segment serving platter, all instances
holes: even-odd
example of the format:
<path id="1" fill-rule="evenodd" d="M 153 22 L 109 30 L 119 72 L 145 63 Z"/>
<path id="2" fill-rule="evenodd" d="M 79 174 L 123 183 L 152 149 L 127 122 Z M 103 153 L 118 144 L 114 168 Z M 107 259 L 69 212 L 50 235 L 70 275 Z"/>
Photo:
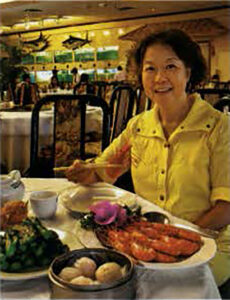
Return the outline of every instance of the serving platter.
<path id="1" fill-rule="evenodd" d="M 23 280 L 39 278 L 45 276 L 47 276 L 48 272 L 48 267 L 46 268 L 41 270 L 37 270 L 25 272 L 16 273 L 12 273 L 0 271 L 0 279 L 3 280 Z M 70 250 L 75 250 L 73 249 L 81 248 L 81 245 L 77 239 L 72 233 L 65 231 L 49 227 L 48 229 L 55 231 L 58 235 L 63 244 L 65 244 L 69 246 Z M 1 236 L 5 233 L 1 231 Z"/>
<path id="2" fill-rule="evenodd" d="M 203 244 L 199 251 L 187 258 L 181 261 L 173 263 L 169 263 L 149 262 L 139 261 L 139 265 L 148 269 L 159 270 L 170 270 L 192 268 L 206 263 L 213 258 L 216 252 L 216 244 L 214 240 L 206 237 L 201 237 Z M 80 241 L 84 246 L 88 248 L 95 247 L 104 247 L 100 242 L 94 232 L 90 230 L 83 229 L 78 221 L 76 228 L 77 235 Z"/>
<path id="3" fill-rule="evenodd" d="M 115 187 L 111 187 L 104 183 L 99 183 L 85 186 L 78 183 L 75 187 L 66 188 L 59 196 L 59 200 L 62 204 L 72 215 L 77 217 L 81 214 L 88 213 L 90 205 L 92 205 L 100 201 L 105 201 L 105 200 L 118 203 L 124 203 L 131 206 L 136 204 L 136 197 L 135 195 L 124 190 L 119 189 Z"/>

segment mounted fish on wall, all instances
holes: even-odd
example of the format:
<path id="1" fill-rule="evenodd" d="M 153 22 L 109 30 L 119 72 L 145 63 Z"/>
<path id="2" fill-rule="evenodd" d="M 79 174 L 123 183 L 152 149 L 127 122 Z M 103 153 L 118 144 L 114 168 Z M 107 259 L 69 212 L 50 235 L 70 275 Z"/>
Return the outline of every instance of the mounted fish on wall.
<path id="1" fill-rule="evenodd" d="M 69 35 L 69 38 L 62 42 L 63 46 L 68 49 L 70 50 L 74 50 L 83 46 L 87 44 L 91 43 L 91 40 L 88 39 L 88 31 L 86 34 L 86 38 L 84 39 L 72 36 L 73 35 Z"/>
<path id="2" fill-rule="evenodd" d="M 34 52 L 39 52 L 45 50 L 49 45 L 49 40 L 48 40 L 50 36 L 46 36 L 42 34 L 42 31 L 37 39 L 35 39 L 26 41 L 22 40 L 21 36 L 19 34 L 19 40 L 20 48 L 21 48 L 23 53 L 26 54 L 28 54 Z"/>

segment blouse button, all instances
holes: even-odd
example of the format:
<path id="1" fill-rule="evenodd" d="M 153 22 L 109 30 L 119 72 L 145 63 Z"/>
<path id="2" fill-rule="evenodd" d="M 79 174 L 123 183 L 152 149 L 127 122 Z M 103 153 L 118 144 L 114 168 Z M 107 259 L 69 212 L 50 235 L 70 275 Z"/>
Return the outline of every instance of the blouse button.
<path id="1" fill-rule="evenodd" d="M 210 124 L 207 124 L 206 127 L 209 128 L 211 127 Z"/>
<path id="2" fill-rule="evenodd" d="M 184 129 L 184 126 L 179 127 L 182 129 Z"/>
<path id="3" fill-rule="evenodd" d="M 140 128 L 137 128 L 136 131 L 139 132 L 140 132 Z"/>
<path id="4" fill-rule="evenodd" d="M 155 134 L 156 132 L 156 130 L 153 130 L 152 133 Z"/>
<path id="5" fill-rule="evenodd" d="M 164 195 L 160 195 L 160 200 L 163 201 L 164 199 Z"/>
<path id="6" fill-rule="evenodd" d="M 165 170 L 161 170 L 161 174 L 165 174 Z"/>

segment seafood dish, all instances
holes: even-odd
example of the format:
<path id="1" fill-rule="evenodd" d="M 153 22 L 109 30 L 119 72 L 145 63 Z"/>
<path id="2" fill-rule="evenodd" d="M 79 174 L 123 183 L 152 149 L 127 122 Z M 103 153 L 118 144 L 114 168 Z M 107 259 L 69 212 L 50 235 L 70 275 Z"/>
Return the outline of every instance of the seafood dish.
<path id="1" fill-rule="evenodd" d="M 5 203 L 4 204 L 0 209 L 0 226 L 1 230 L 4 230 L 9 227 L 13 225 L 21 223 L 23 219 L 25 219 L 27 216 L 28 211 L 27 207 L 27 203 L 24 202 L 19 200 L 15 200 L 13 201 L 9 201 Z"/>
<path id="2" fill-rule="evenodd" d="M 140 218 L 122 227 L 112 226 L 114 225 L 97 228 L 95 231 L 97 237 L 103 246 L 109 247 L 126 254 L 138 260 L 146 262 L 150 262 L 173 263 L 181 261 L 191 256 L 201 249 L 203 242 L 199 234 L 185 229 L 175 227 L 175 226 L 167 224 L 153 223 Z"/>

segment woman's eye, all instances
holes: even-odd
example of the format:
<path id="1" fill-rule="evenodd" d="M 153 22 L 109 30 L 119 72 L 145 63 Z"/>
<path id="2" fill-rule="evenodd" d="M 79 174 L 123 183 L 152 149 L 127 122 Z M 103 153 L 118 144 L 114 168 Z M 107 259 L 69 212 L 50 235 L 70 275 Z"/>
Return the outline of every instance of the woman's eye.
<path id="1" fill-rule="evenodd" d="M 170 64 L 166 66 L 167 71 L 168 70 L 176 68 L 177 67 L 173 64 Z"/>
<path id="2" fill-rule="evenodd" d="M 155 69 L 155 68 L 151 66 L 148 66 L 144 68 L 144 71 L 154 71 Z"/>

